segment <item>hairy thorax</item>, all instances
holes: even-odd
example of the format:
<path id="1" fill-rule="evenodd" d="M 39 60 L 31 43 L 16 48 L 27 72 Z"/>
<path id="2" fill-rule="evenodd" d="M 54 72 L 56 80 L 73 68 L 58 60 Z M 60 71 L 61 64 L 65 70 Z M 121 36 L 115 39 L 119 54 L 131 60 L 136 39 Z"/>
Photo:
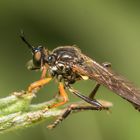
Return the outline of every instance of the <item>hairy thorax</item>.
<path id="1" fill-rule="evenodd" d="M 49 72 L 52 77 L 56 77 L 59 81 L 64 80 L 65 83 L 71 84 L 80 79 L 81 77 L 77 73 L 73 72 L 72 68 L 74 64 L 82 62 L 81 61 L 81 57 L 78 55 L 80 50 L 74 47 L 66 46 L 64 47 L 59 47 L 55 49 L 52 51 L 52 55 L 56 56 L 56 60 L 54 64 L 50 65 L 49 70 Z"/>

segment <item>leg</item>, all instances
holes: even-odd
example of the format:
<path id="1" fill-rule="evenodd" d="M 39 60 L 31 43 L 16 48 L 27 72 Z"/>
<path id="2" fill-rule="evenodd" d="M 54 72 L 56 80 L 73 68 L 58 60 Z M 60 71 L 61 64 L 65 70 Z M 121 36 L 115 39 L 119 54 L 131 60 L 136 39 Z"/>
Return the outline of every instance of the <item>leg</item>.
<path id="1" fill-rule="evenodd" d="M 97 83 L 95 87 L 91 93 L 90 92 L 89 98 L 94 99 L 95 95 L 98 90 L 100 86 L 101 85 Z M 111 67 L 111 63 L 107 62 L 102 63 L 103 66 L 107 68 L 110 68 Z"/>
<path id="2" fill-rule="evenodd" d="M 64 104 L 68 101 L 68 97 L 63 84 L 61 81 L 59 84 L 59 93 L 60 97 L 62 100 L 62 102 L 56 103 L 48 107 L 51 108 L 57 107 Z"/>
<path id="3" fill-rule="evenodd" d="M 77 104 L 72 104 L 67 107 L 62 114 L 62 115 L 57 118 L 55 122 L 48 126 L 49 129 L 55 128 L 57 125 L 70 115 L 70 113 L 74 112 L 72 111 L 76 111 L 91 110 L 109 110 L 109 107 L 100 107 L 99 105 L 99 107 L 91 105 L 89 105 L 81 103 L 75 103 Z"/>
<path id="4" fill-rule="evenodd" d="M 76 90 L 74 89 L 69 85 L 67 87 L 70 92 L 71 92 L 82 99 L 86 102 L 92 105 L 100 108 L 103 107 L 97 100 L 93 99 L 90 98 L 83 95 Z"/>
<path id="5" fill-rule="evenodd" d="M 45 79 L 41 79 L 31 84 L 28 88 L 28 92 L 31 93 L 34 89 L 39 88 L 50 82 L 52 78 L 43 78 Z"/>
<path id="6" fill-rule="evenodd" d="M 92 92 L 90 93 L 89 98 L 94 99 L 95 95 L 97 92 L 100 86 L 100 84 L 96 84 L 96 85 Z"/>
<path id="7" fill-rule="evenodd" d="M 41 67 L 42 72 L 41 79 L 44 79 L 46 76 L 47 71 L 48 67 L 46 65 Z"/>

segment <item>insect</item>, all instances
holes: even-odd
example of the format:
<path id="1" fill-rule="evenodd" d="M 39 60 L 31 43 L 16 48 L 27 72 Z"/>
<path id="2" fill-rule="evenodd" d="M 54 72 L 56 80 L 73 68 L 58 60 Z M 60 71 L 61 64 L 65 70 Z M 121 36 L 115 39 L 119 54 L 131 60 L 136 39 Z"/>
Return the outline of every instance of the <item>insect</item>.
<path id="1" fill-rule="evenodd" d="M 86 102 L 94 106 L 92 107 L 94 108 L 87 106 L 83 106 L 73 105 L 69 106 L 59 119 L 58 119 L 49 127 L 53 128 L 61 121 L 65 118 L 74 110 L 108 110 L 108 107 L 105 107 L 96 100 L 95 97 L 96 93 L 99 88 L 101 84 L 102 85 L 106 87 L 132 104 L 136 109 L 140 110 L 140 90 L 136 88 L 128 81 L 121 76 L 112 71 L 109 63 L 105 63 L 101 64 L 98 63 L 94 60 L 82 53 L 80 49 L 74 46 L 64 46 L 58 47 L 51 51 L 50 51 L 44 47 L 41 46 L 35 47 L 29 44 L 29 43 L 25 38 L 23 34 L 20 37 L 26 44 L 31 51 L 33 55 L 32 64 L 33 65 L 28 68 L 32 70 L 41 69 L 42 72 L 41 79 L 31 84 L 28 88 L 28 92 L 32 92 L 34 89 L 39 88 L 45 85 L 55 78 L 58 81 L 59 85 L 59 95 L 62 99 L 62 101 L 58 103 L 56 103 L 50 106 L 50 108 L 57 107 L 64 104 L 68 101 L 68 97 L 66 91 L 66 89 L 80 98 Z M 86 79 L 95 80 L 97 83 L 93 90 L 89 95 L 88 97 L 82 94 L 78 91 L 74 89 L 71 85 L 80 80 L 88 80 Z M 45 77 L 47 73 L 48 77 Z"/>

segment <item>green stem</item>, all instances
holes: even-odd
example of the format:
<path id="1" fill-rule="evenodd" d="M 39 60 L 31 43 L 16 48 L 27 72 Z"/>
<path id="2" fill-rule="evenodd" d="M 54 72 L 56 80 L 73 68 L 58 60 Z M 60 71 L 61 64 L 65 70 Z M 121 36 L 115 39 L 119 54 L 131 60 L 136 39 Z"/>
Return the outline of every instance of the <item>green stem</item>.
<path id="1" fill-rule="evenodd" d="M 20 128 L 25 128 L 48 119 L 51 117 L 60 115 L 62 112 L 62 110 L 58 109 L 48 109 L 48 105 L 49 106 L 59 101 L 59 99 L 57 98 L 55 98 L 47 102 L 42 103 L 38 104 L 31 104 L 31 100 L 33 99 L 34 95 L 34 93 L 27 93 L 24 91 L 20 91 L 22 92 L 16 92 L 9 96 L 4 98 L 0 99 L 0 133 L 4 133 L 5 132 L 14 130 Z"/>
<path id="2" fill-rule="evenodd" d="M 9 96 L 4 98 L 0 99 L 0 133 L 2 133 L 15 130 L 21 128 L 26 128 L 34 125 L 35 124 L 36 124 L 53 117 L 60 116 L 63 112 L 65 108 L 59 109 L 61 108 L 56 108 L 50 109 L 47 107 L 62 100 L 57 97 L 47 102 L 36 104 L 31 104 L 31 102 L 34 96 L 35 92 L 33 93 L 27 93 L 24 91 L 20 91 L 22 92 L 16 92 Z M 105 101 L 99 101 L 102 105 L 107 107 L 111 107 L 113 105 L 109 102 Z M 83 106 L 83 103 L 82 104 Z"/>
<path id="3" fill-rule="evenodd" d="M 4 116 L 0 118 L 0 133 L 2 133 L 15 130 L 16 129 L 22 128 L 26 128 L 34 125 L 35 124 L 39 123 L 50 118 L 55 116 L 59 116 L 62 112 L 62 110 L 52 109 L 51 109 L 47 111 L 40 110 L 38 111 L 29 112 L 25 113 L 19 112 Z"/>

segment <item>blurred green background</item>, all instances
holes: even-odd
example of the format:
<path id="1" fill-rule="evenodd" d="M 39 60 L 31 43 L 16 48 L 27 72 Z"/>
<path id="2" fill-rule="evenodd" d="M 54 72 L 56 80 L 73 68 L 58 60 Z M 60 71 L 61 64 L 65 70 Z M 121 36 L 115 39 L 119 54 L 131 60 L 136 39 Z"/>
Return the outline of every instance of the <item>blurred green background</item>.
<path id="1" fill-rule="evenodd" d="M 34 45 L 41 45 L 45 46 L 51 50 L 57 46 L 64 45 L 71 45 L 76 44 L 81 48 L 83 52 L 97 61 L 102 62 L 106 61 L 112 63 L 112 68 L 119 73 L 120 73 L 132 81 L 140 88 L 140 16 L 139 3 L 135 1 L 88 0 L 42 0 L 37 1 L 31 0 L 26 0 L 22 1 L 18 0 L 0 0 L 0 62 L 1 66 L 0 71 L 0 97 L 4 97 L 14 91 L 18 91 L 24 89 L 32 82 L 39 79 L 40 75 L 40 72 L 36 72 L 28 71 L 25 66 L 26 62 L 31 58 L 30 52 L 23 42 L 19 39 L 20 30 L 23 29 L 28 39 Z M 52 121 L 40 124 L 33 127 L 0 135 L 0 140 L 7 140 L 11 139 L 18 140 L 32 139 L 36 140 L 40 139 L 41 140 L 78 140 L 76 139 L 85 140 L 123 140 L 140 140 L 140 113 L 133 109 L 133 107 L 127 102 L 115 94 L 103 87 L 102 86 L 98 94 L 98 98 L 102 98 L 113 102 L 114 106 L 112 109 L 112 113 L 109 115 L 105 112 L 88 111 L 71 115 L 71 116 L 55 129 L 51 131 L 46 128 L 46 125 Z M 51 99 L 57 91 L 57 86 L 53 83 L 51 83 L 39 92 L 37 97 L 33 102 L 42 102 Z M 87 95 L 92 89 L 95 83 L 90 81 L 83 81 L 75 84 L 74 87 L 80 90 Z M 76 98 L 69 94 L 71 101 L 81 99 Z"/>

